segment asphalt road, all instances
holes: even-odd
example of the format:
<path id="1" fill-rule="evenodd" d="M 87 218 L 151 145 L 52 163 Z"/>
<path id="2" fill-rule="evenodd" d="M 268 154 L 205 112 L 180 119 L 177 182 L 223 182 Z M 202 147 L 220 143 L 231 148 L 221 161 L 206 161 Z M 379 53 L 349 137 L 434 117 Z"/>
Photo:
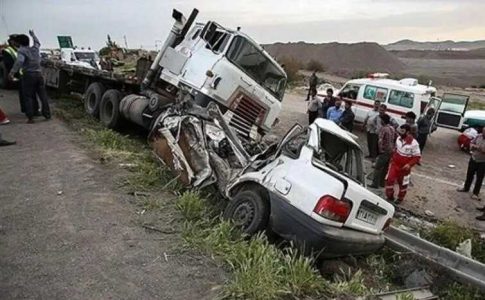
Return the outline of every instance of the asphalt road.
<path id="1" fill-rule="evenodd" d="M 40 117 L 35 124 L 26 124 L 24 116 L 19 113 L 16 92 L 0 90 L 0 105 L 10 117 L 12 124 L 0 127 L 0 131 L 5 139 L 17 139 L 17 146 L 0 147 L 0 299 L 213 299 L 216 287 L 224 281 L 224 273 L 209 260 L 183 250 L 180 234 L 166 234 L 148 231 L 140 226 L 139 207 L 133 204 L 134 198 L 118 189 L 113 179 L 120 170 L 100 165 L 88 150 L 80 145 L 80 138 L 59 120 L 45 121 Z M 160 212 L 157 217 L 160 222 L 167 222 L 173 211 Z M 170 201 L 172 196 L 161 193 L 160 197 Z"/>

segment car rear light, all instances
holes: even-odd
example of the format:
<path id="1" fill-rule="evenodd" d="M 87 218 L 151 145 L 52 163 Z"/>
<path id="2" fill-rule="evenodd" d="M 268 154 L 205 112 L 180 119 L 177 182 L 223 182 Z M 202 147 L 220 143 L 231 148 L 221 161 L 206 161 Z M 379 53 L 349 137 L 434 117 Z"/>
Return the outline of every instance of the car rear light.
<path id="1" fill-rule="evenodd" d="M 313 211 L 319 215 L 325 218 L 335 221 L 344 223 L 347 219 L 350 213 L 351 209 L 351 203 L 347 202 L 337 199 L 329 195 L 324 195 L 326 196 L 321 197 L 317 203 Z"/>
<path id="2" fill-rule="evenodd" d="M 388 218 L 386 221 L 385 225 L 384 225 L 382 230 L 384 231 L 385 230 L 389 228 L 391 224 L 392 220 L 392 218 Z"/>

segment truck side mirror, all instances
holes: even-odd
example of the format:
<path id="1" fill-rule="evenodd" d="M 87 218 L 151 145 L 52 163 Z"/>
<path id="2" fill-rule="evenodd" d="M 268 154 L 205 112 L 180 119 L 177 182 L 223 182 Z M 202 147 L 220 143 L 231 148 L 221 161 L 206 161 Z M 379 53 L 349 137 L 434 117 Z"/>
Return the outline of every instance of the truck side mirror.
<path id="1" fill-rule="evenodd" d="M 211 41 L 214 37 L 216 33 L 218 26 L 213 22 L 208 22 L 203 29 L 200 35 L 202 39 L 206 41 L 207 42 Z"/>

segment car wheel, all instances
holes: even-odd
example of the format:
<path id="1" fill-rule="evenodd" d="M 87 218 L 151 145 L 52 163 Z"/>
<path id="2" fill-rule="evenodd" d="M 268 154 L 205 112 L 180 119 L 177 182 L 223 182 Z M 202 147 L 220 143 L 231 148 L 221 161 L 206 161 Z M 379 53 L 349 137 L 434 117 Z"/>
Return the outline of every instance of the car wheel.
<path id="1" fill-rule="evenodd" d="M 269 207 L 268 202 L 262 194 L 262 193 L 257 190 L 241 190 L 227 206 L 224 212 L 224 218 L 232 221 L 235 226 L 239 228 L 245 233 L 251 235 L 257 232 L 265 229 L 268 223 L 269 215 Z"/>
<path id="2" fill-rule="evenodd" d="M 84 97 L 84 104 L 86 113 L 92 116 L 97 118 L 99 115 L 99 109 L 102 97 L 105 91 L 105 90 L 104 86 L 100 83 L 99 82 L 95 82 L 90 84 L 86 90 Z"/>
<path id="3" fill-rule="evenodd" d="M 99 114 L 101 123 L 108 128 L 113 129 L 117 128 L 121 122 L 121 114 L 119 108 L 119 104 L 122 97 L 121 93 L 117 90 L 113 89 L 109 89 L 111 90 L 106 91 L 102 97 L 99 110 Z"/>

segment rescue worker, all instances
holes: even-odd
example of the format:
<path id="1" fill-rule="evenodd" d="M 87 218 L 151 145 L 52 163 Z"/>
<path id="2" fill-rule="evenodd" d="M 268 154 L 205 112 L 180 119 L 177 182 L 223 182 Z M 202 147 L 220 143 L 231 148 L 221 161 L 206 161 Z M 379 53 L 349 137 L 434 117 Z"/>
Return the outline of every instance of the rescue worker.
<path id="1" fill-rule="evenodd" d="M 343 111 L 341 108 L 341 99 L 336 99 L 334 106 L 329 108 L 327 112 L 326 118 L 338 124 L 343 113 Z"/>
<path id="2" fill-rule="evenodd" d="M 387 200 L 394 203 L 395 196 L 394 187 L 396 183 L 399 185 L 399 190 L 396 204 L 401 203 L 404 199 L 410 179 L 411 168 L 419 162 L 421 155 L 419 145 L 410 133 L 410 127 L 408 124 L 404 124 L 399 127 L 397 131 L 399 135 L 396 141 L 395 149 L 392 155 L 386 180 L 386 185 L 385 189 Z"/>
<path id="3" fill-rule="evenodd" d="M 19 35 L 13 34 L 9 36 L 9 38 L 7 42 L 9 46 L 2 50 L 2 57 L 4 64 L 6 73 L 9 74 L 17 58 L 17 54 L 18 44 L 16 40 Z M 21 82 L 18 89 L 19 93 L 19 100 L 21 111 L 25 113 L 25 108 L 22 90 L 21 87 Z M 21 80 L 21 75 L 22 71 L 20 70 L 15 74 L 14 79 Z"/>
<path id="4" fill-rule="evenodd" d="M 313 92 L 317 93 L 318 78 L 316 75 L 316 71 L 313 71 L 313 72 L 309 79 L 309 88 L 307 96 L 306 101 L 309 101 L 311 96 L 313 95 Z"/>
<path id="5" fill-rule="evenodd" d="M 390 116 L 386 114 L 378 118 L 382 123 L 381 129 L 378 135 L 378 140 L 379 154 L 376 160 L 372 184 L 368 187 L 375 188 L 380 188 L 385 186 L 385 178 L 389 167 L 389 163 L 394 150 L 396 137 L 396 132 L 394 128 L 390 123 Z"/>
<path id="6" fill-rule="evenodd" d="M 350 100 L 346 100 L 344 110 L 339 120 L 339 125 L 340 125 L 350 132 L 352 133 L 355 116 L 351 108 L 352 107 L 352 103 Z"/>
<path id="7" fill-rule="evenodd" d="M 33 40 L 33 46 L 29 48 L 30 41 L 28 36 L 24 35 L 20 35 L 15 39 L 20 46 L 18 53 L 17 59 L 9 74 L 10 79 L 21 69 L 23 71 L 21 87 L 22 88 L 25 101 L 25 112 L 28 119 L 28 123 L 34 123 L 35 108 L 34 101 L 37 101 L 37 95 L 40 99 L 42 104 L 42 115 L 47 119 L 51 118 L 50 110 L 44 80 L 41 72 L 40 59 L 40 42 L 31 29 L 29 33 Z"/>
<path id="8" fill-rule="evenodd" d="M 10 123 L 10 121 L 7 116 L 0 107 L 0 125 L 5 125 Z"/>
<path id="9" fill-rule="evenodd" d="M 471 198 L 475 200 L 480 201 L 479 195 L 485 173 L 485 127 L 480 134 L 471 142 L 470 146 L 470 150 L 471 156 L 469 160 L 466 178 L 466 180 L 463 187 L 457 190 L 459 192 L 468 192 L 472 184 L 473 180 L 476 174 L 475 184 Z"/>
<path id="10" fill-rule="evenodd" d="M 323 118 L 327 118 L 327 115 L 328 109 L 334 106 L 337 98 L 333 96 L 333 90 L 332 88 L 328 88 L 326 91 L 326 96 L 323 101 L 322 116 Z"/>
<path id="11" fill-rule="evenodd" d="M 317 93 L 315 89 L 314 91 L 312 91 L 311 99 L 308 104 L 308 108 L 307 111 L 309 119 L 309 125 L 311 125 L 318 116 L 319 106 L 321 105 L 319 100 L 317 96 L 316 95 Z"/>
<path id="12" fill-rule="evenodd" d="M 470 145 L 471 141 L 475 139 L 478 135 L 478 133 L 482 131 L 482 129 L 476 129 L 473 127 L 469 127 L 471 128 L 468 128 L 459 136 L 457 141 L 461 151 L 469 152 L 470 150 Z"/>
<path id="13" fill-rule="evenodd" d="M 378 135 L 377 128 L 374 123 L 374 118 L 378 117 L 379 113 L 380 101 L 376 100 L 374 103 L 373 109 L 368 112 L 364 121 L 363 126 L 366 132 L 368 152 L 370 154 L 365 158 L 375 159 L 378 154 L 377 152 L 378 148 L 377 143 L 378 145 Z"/>
<path id="14" fill-rule="evenodd" d="M 420 117 L 417 123 L 418 131 L 417 141 L 418 141 L 420 147 L 420 151 L 423 152 L 427 139 L 428 135 L 434 130 L 432 127 L 432 120 L 435 113 L 435 112 L 434 108 L 430 108 L 426 113 L 426 115 Z"/>

